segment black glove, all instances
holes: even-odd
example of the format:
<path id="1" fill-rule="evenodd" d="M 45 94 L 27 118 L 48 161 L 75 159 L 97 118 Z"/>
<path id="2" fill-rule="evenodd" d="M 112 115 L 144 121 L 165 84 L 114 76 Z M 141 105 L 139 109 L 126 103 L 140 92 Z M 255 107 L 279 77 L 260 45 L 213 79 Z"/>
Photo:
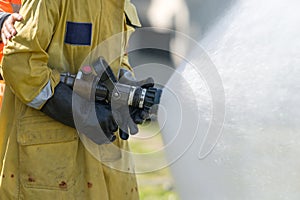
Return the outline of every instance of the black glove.
<path id="1" fill-rule="evenodd" d="M 143 109 L 135 107 L 130 106 L 122 108 L 117 111 L 116 110 L 114 117 L 115 115 L 116 121 L 117 121 L 120 128 L 119 133 L 121 138 L 125 140 L 129 138 L 129 133 L 128 135 L 129 131 L 131 135 L 138 133 L 138 129 L 137 124 L 143 124 L 145 120 L 149 118 L 149 110 L 148 110 Z M 124 69 L 120 69 L 118 77 L 119 77 L 119 83 L 120 83 L 133 86 L 145 88 L 149 88 L 154 86 L 154 81 L 152 78 L 148 78 L 140 81 L 138 81 L 135 79 L 130 71 Z"/>
<path id="2" fill-rule="evenodd" d="M 73 90 L 65 84 L 60 82 L 55 89 L 54 95 L 48 100 L 41 110 L 43 112 L 52 118 L 66 125 L 77 129 L 79 133 L 85 134 L 89 139 L 98 144 L 102 144 L 107 143 L 114 141 L 116 137 L 114 133 L 118 128 L 117 124 L 113 118 L 111 110 L 110 105 L 104 102 L 100 102 L 88 101 L 87 99 L 83 98 L 75 93 L 73 95 Z"/>
<path id="3" fill-rule="evenodd" d="M 137 81 L 133 76 L 131 72 L 125 69 L 120 69 L 119 74 L 119 82 L 125 84 L 129 85 L 143 88 L 147 89 L 154 86 L 154 82 L 153 78 L 150 77 L 140 81 Z M 135 124 L 142 124 L 146 121 L 145 120 L 149 119 L 150 115 L 149 110 L 139 108 L 135 107 L 129 106 L 129 109 L 130 115 Z"/>

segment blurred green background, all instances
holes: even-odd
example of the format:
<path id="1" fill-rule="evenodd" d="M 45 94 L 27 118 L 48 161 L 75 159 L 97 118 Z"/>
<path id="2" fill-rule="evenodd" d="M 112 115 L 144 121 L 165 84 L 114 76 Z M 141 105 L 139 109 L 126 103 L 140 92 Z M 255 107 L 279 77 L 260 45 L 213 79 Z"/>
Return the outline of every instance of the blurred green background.
<path id="1" fill-rule="evenodd" d="M 163 149 L 164 146 L 157 122 L 152 122 L 145 125 L 139 127 L 140 130 L 138 135 L 131 138 L 129 142 L 131 150 L 134 154 L 144 155 L 151 154 L 151 153 L 155 156 L 155 160 L 151 160 L 144 162 L 139 161 L 141 160 L 135 160 L 135 162 L 137 173 L 137 179 L 139 187 L 140 199 L 143 200 L 152 200 L 156 199 L 163 200 L 179 200 L 178 194 L 176 193 L 173 179 L 168 165 L 157 170 L 157 162 L 167 161 L 166 160 L 164 152 L 159 150 Z M 153 153 L 158 151 L 161 153 Z"/>

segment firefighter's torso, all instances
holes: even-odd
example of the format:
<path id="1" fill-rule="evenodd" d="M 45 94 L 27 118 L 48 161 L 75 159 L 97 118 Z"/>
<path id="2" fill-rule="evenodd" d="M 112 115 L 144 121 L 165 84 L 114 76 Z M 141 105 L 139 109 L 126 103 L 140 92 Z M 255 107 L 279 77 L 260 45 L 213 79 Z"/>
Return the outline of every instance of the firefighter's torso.
<path id="1" fill-rule="evenodd" d="M 138 199 L 138 194 L 135 175 L 124 172 L 124 170 L 133 171 L 133 167 L 129 158 L 125 157 L 120 150 L 110 147 L 117 146 L 123 149 L 128 150 L 128 143 L 117 139 L 113 144 L 99 146 L 99 151 L 110 163 L 118 163 L 118 169 L 113 169 L 95 159 L 86 149 L 78 137 L 76 130 L 66 126 L 48 117 L 41 112 L 25 105 L 33 99 L 35 94 L 41 90 L 44 82 L 50 81 L 53 89 L 59 82 L 59 73 L 64 72 L 76 73 L 80 67 L 91 62 L 99 56 L 105 57 L 116 71 L 123 61 L 123 56 L 128 37 L 126 30 L 125 20 L 138 21 L 134 8 L 128 1 L 112 0 L 90 0 L 86 1 L 76 0 L 55 0 L 51 1 L 45 0 L 24 0 L 20 13 L 24 17 L 24 21 L 16 24 L 18 34 L 8 45 L 4 50 L 5 58 L 3 63 L 4 75 L 6 75 L 8 84 L 6 89 L 0 121 L 0 144 L 1 166 L 0 199 L 81 199 Z M 34 15 L 27 11 L 35 7 L 38 13 Z M 22 73 L 31 75 L 31 79 L 27 80 L 26 76 L 22 77 Z M 50 70 L 42 71 L 45 62 Z M 8 70 L 11 65 L 13 70 Z"/>

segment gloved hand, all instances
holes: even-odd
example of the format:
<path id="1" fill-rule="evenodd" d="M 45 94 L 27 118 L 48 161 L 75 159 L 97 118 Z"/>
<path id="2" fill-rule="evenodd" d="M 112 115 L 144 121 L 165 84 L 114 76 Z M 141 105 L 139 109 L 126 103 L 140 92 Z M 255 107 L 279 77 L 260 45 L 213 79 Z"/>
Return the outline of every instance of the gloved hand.
<path id="1" fill-rule="evenodd" d="M 85 135 L 94 142 L 98 144 L 102 144 L 107 143 L 114 141 L 116 137 L 114 133 L 118 128 L 118 127 L 112 115 L 110 105 L 104 102 L 99 102 L 89 101 L 73 92 L 71 88 L 65 84 L 60 82 L 55 89 L 54 95 L 48 100 L 41 110 L 43 112 L 52 118 L 66 125 L 76 128 L 78 132 Z"/>
<path id="2" fill-rule="evenodd" d="M 150 119 L 150 116 L 149 111 L 143 110 L 145 109 L 135 108 L 130 106 L 129 109 L 130 115 L 135 124 L 142 124 L 146 121 L 144 120 Z"/>
<path id="3" fill-rule="evenodd" d="M 93 141 L 98 144 L 108 143 L 114 141 L 116 137 L 113 132 L 117 131 L 118 127 L 113 117 L 110 105 L 105 102 L 88 101 L 75 93 L 73 95 L 73 117 L 76 128 L 78 132 L 83 134 Z"/>
<path id="4" fill-rule="evenodd" d="M 149 110 L 147 110 L 131 106 L 127 107 L 126 105 L 125 107 L 115 112 L 115 117 L 120 129 L 119 133 L 121 138 L 125 140 L 129 138 L 129 133 L 128 135 L 129 131 L 131 135 L 138 133 L 138 129 L 137 124 L 142 124 L 145 120 L 149 118 Z M 146 88 L 153 87 L 154 85 L 154 81 L 152 78 L 148 78 L 140 81 L 138 81 L 135 79 L 130 71 L 124 69 L 120 69 L 118 77 L 120 77 L 119 78 L 118 82 L 124 84 L 139 87 Z"/>
<path id="5" fill-rule="evenodd" d="M 153 78 L 149 77 L 143 80 L 137 81 L 131 72 L 127 70 L 122 68 L 119 72 L 119 82 L 125 84 L 143 88 L 147 89 L 154 86 L 154 82 Z M 130 115 L 135 124 L 143 124 L 147 118 L 148 120 L 150 116 L 149 110 L 129 106 L 129 109 Z"/>
<path id="6" fill-rule="evenodd" d="M 89 97 L 95 96 L 97 101 L 106 101 L 110 103 L 113 112 L 113 116 L 117 123 L 120 129 L 120 137 L 125 140 L 128 139 L 130 130 L 130 134 L 136 134 L 138 130 L 137 124 L 143 123 L 149 116 L 149 101 L 145 101 L 142 110 L 140 103 L 143 103 L 143 99 L 136 99 L 132 102 L 128 102 L 136 98 L 140 98 L 140 92 L 145 92 L 144 89 L 154 86 L 153 79 L 149 78 L 141 81 L 137 81 L 128 70 L 122 69 L 119 72 L 118 80 L 114 75 L 110 67 L 103 57 L 99 57 L 92 65 L 96 76 L 93 76 L 90 69 L 92 67 L 82 67 L 82 77 L 80 74 L 76 80 L 73 89 L 74 91 L 82 96 Z M 79 87 L 76 87 L 76 82 L 79 83 Z M 147 95 L 146 99 L 150 97 Z"/>
<path id="7" fill-rule="evenodd" d="M 111 107 L 110 105 L 104 102 L 96 102 L 95 105 L 95 109 L 98 122 L 106 135 L 110 140 L 110 141 L 114 141 L 116 138 L 117 137 L 113 134 L 118 130 L 118 127 L 113 117 Z"/>
<path id="8" fill-rule="evenodd" d="M 152 77 L 139 81 L 137 81 L 129 70 L 122 68 L 119 70 L 118 79 L 115 77 L 111 69 L 103 57 L 99 57 L 93 65 L 93 67 L 102 84 L 107 88 L 109 92 L 114 93 L 113 90 L 116 88 L 117 82 L 125 85 L 138 87 L 147 89 L 154 86 L 154 81 Z M 113 110 L 116 110 L 115 113 L 118 124 L 123 124 L 131 118 L 135 124 L 142 124 L 145 120 L 149 118 L 149 110 L 137 108 L 136 106 L 127 106 L 127 102 L 119 104 L 117 98 L 112 104 Z M 132 133 L 136 132 L 137 128 L 134 128 L 132 123 Z M 120 104 L 121 106 L 123 108 L 120 108 Z M 90 95 L 85 95 L 88 96 Z"/>

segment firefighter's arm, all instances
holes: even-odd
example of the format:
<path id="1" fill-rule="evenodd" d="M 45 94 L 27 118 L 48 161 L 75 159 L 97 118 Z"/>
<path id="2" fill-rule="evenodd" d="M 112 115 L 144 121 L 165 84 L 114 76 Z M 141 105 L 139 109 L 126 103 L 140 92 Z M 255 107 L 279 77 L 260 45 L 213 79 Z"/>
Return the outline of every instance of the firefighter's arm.
<path id="1" fill-rule="evenodd" d="M 22 102 L 27 105 L 39 110 L 54 93 L 54 89 L 60 80 L 60 73 L 48 66 L 48 60 L 49 56 L 46 51 L 51 41 L 54 31 L 56 27 L 56 23 L 59 19 L 59 7 L 56 3 L 56 1 L 49 1 L 41 0 L 39 1 L 24 1 L 20 13 L 23 17 L 23 21 L 15 23 L 15 27 L 18 33 L 18 34 L 13 37 L 4 48 L 4 56 L 2 62 L 3 75 L 7 85 Z"/>

